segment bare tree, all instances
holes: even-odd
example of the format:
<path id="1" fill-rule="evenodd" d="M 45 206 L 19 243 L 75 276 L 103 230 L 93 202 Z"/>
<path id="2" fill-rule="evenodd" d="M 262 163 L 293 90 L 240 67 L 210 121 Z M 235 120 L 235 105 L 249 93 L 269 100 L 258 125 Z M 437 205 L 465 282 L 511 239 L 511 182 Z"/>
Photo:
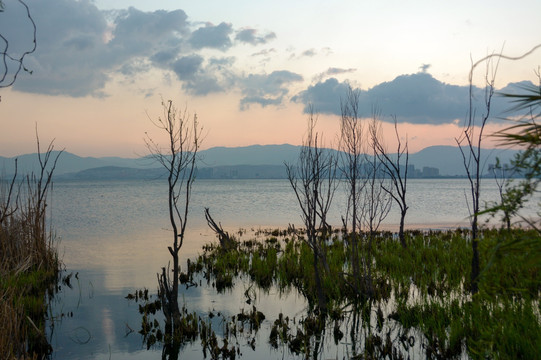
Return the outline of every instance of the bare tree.
<path id="1" fill-rule="evenodd" d="M 391 180 L 392 186 L 388 187 L 384 186 L 384 190 L 392 197 L 400 209 L 399 241 L 405 249 L 407 246 L 404 229 L 406 216 L 408 208 L 406 195 L 407 193 L 408 168 L 409 164 L 409 156 L 408 143 L 407 138 L 403 144 L 398 131 L 397 120 L 396 116 L 393 116 L 394 126 L 397 143 L 397 151 L 395 156 L 388 153 L 381 137 L 375 137 L 372 139 L 376 150 L 377 156 L 382 163 L 386 174 Z"/>
<path id="2" fill-rule="evenodd" d="M 497 187 L 500 200 L 499 203 L 493 204 L 492 209 L 498 208 L 503 212 L 502 220 L 508 232 L 511 228 L 511 219 L 513 211 L 510 207 L 506 206 L 506 196 L 510 187 L 512 183 L 512 177 L 514 174 L 514 169 L 509 167 L 508 164 L 502 164 L 499 158 L 496 158 L 496 163 L 491 167 L 489 167 L 489 171 L 491 171 Z M 492 211 L 489 208 L 487 211 Z"/>
<path id="3" fill-rule="evenodd" d="M 173 233 L 173 244 L 167 248 L 173 258 L 172 276 L 164 267 L 158 276 L 162 306 L 167 323 L 177 329 L 181 319 L 180 310 L 178 304 L 179 269 L 179 251 L 183 245 L 189 210 L 190 199 L 192 187 L 195 177 L 197 153 L 200 147 L 201 139 L 201 131 L 195 114 L 191 120 L 186 108 L 181 112 L 174 106 L 173 101 L 162 102 L 163 112 L 163 117 L 159 117 L 157 121 L 150 120 L 157 127 L 167 133 L 168 146 L 162 147 L 147 134 L 145 140 L 147 146 L 153 158 L 167 170 L 168 196 L 168 207 L 169 219 Z"/>
<path id="4" fill-rule="evenodd" d="M 369 236 L 369 250 L 371 247 L 371 242 L 383 221 L 387 216 L 391 209 L 392 201 L 393 200 L 388 191 L 384 189 L 391 189 L 390 179 L 386 176 L 384 164 L 378 158 L 378 151 L 377 147 L 378 139 L 382 138 L 381 130 L 380 111 L 374 108 L 372 118 L 368 127 L 368 144 L 365 163 L 366 180 L 366 184 L 364 188 L 363 215 L 363 225 Z"/>
<path id="5" fill-rule="evenodd" d="M 364 166 L 365 183 L 362 192 L 362 198 L 359 222 L 362 224 L 365 234 L 361 239 L 364 239 L 364 253 L 361 257 L 363 261 L 364 281 L 365 291 L 369 297 L 373 297 L 374 291 L 372 277 L 372 266 L 373 242 L 381 224 L 390 212 L 392 203 L 392 198 L 386 189 L 390 188 L 390 179 L 386 176 L 382 162 L 379 160 L 377 154 L 376 139 L 381 138 L 381 124 L 379 120 L 380 114 L 378 110 L 374 109 L 368 128 Z"/>
<path id="6" fill-rule="evenodd" d="M 475 96 L 473 82 L 473 71 L 474 67 L 477 63 L 472 65 L 469 78 L 469 107 L 463 132 L 456 140 L 462 155 L 464 166 L 470 186 L 470 199 L 471 203 L 468 207 L 470 212 L 472 235 L 471 291 L 474 294 L 478 292 L 478 279 L 480 271 L 478 244 L 478 219 L 480 211 L 480 199 L 481 177 L 482 172 L 481 149 L 484 129 L 490 116 L 491 104 L 492 98 L 494 94 L 494 85 L 499 59 L 494 66 L 493 57 L 487 58 L 486 70 L 484 78 L 485 82 L 484 95 L 484 111 L 478 118 L 474 103 Z"/>
<path id="7" fill-rule="evenodd" d="M 297 165 L 285 164 L 289 181 L 294 191 L 302 212 L 301 217 L 306 228 L 307 242 L 313 252 L 315 281 L 318 294 L 318 309 L 325 314 L 327 310 L 326 296 L 323 288 L 320 268 L 327 268 L 325 253 L 325 242 L 330 232 L 330 226 L 327 221 L 327 216 L 336 188 L 336 158 L 330 150 L 322 149 L 318 134 L 315 130 L 316 119 L 311 108 L 308 123 L 307 134 L 302 145 Z"/>
<path id="8" fill-rule="evenodd" d="M 346 213 L 342 220 L 344 228 L 350 249 L 350 260 L 353 273 L 355 291 L 359 291 L 360 271 L 359 246 L 358 244 L 359 240 L 360 220 L 362 216 L 361 198 L 366 182 L 363 176 L 363 168 L 365 159 L 364 154 L 364 130 L 359 108 L 359 91 L 353 90 L 349 84 L 345 99 L 341 99 L 340 137 L 339 144 L 339 148 L 341 151 L 341 160 L 339 164 L 341 173 L 346 183 L 347 199 Z M 348 224 L 351 223 L 351 232 L 348 231 Z M 367 262 L 363 259 L 363 263 Z"/>
<path id="9" fill-rule="evenodd" d="M 353 272 L 355 291 L 360 291 L 361 279 L 364 279 L 364 290 L 370 297 L 372 293 L 371 268 L 371 256 L 372 240 L 381 223 L 390 211 L 392 199 L 384 189 L 385 178 L 382 169 L 382 165 L 377 156 L 377 149 L 375 139 L 380 137 L 379 111 L 374 108 L 371 121 L 369 122 L 367 131 L 360 114 L 359 107 L 359 92 L 349 87 L 345 99 L 341 100 L 340 144 L 341 156 L 340 168 L 342 175 L 346 182 L 348 199 L 345 217 L 343 219 L 344 228 L 348 231 L 348 223 L 351 223 L 351 232 L 346 235 L 350 246 L 350 260 Z M 362 233 L 363 227 L 366 232 L 366 236 Z M 361 265 L 363 272 L 361 276 L 361 272 Z"/>
<path id="10" fill-rule="evenodd" d="M 21 0 L 17 1 L 24 7 L 32 32 L 32 44 L 28 49 L 18 52 L 10 48 L 10 42 L 7 37 L 0 33 L 0 66 L 2 67 L 0 71 L 0 88 L 9 87 L 14 84 L 20 72 L 23 71 L 30 73 L 33 73 L 24 66 L 24 60 L 26 56 L 35 52 L 36 48 L 36 25 L 31 15 L 29 8 L 25 2 Z M 5 6 L 3 1 L 0 1 L 0 14 L 5 13 Z"/>

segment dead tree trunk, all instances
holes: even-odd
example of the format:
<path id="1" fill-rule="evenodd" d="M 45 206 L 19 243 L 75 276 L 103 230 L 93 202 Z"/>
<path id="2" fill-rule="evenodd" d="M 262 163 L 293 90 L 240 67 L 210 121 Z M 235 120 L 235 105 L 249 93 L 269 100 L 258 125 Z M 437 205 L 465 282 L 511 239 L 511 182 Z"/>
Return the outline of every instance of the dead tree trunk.
<path id="1" fill-rule="evenodd" d="M 209 213 L 209 208 L 205 208 L 204 211 L 208 226 L 217 234 L 221 248 L 224 250 L 230 250 L 235 248 L 235 240 L 230 236 L 228 232 L 224 231 L 220 223 L 216 223 Z"/>
<path id="2" fill-rule="evenodd" d="M 301 217 L 306 228 L 306 241 L 313 253 L 315 282 L 317 294 L 318 308 L 323 315 L 327 313 L 327 303 L 320 270 L 327 268 L 325 253 L 326 245 L 326 237 L 329 232 L 329 226 L 326 219 L 335 191 L 336 160 L 330 151 L 322 149 L 319 142 L 318 135 L 315 131 L 316 120 L 312 111 L 309 117 L 307 135 L 301 148 L 297 165 L 286 164 L 286 169 L 289 181 L 294 191 L 302 212 Z"/>
<path id="3" fill-rule="evenodd" d="M 365 158 L 363 153 L 364 147 L 364 131 L 361 117 L 359 111 L 359 100 L 360 93 L 349 87 L 345 98 L 341 102 L 340 135 L 339 147 L 341 151 L 340 171 L 347 184 L 347 190 L 348 198 L 345 217 L 342 217 L 350 251 L 350 258 L 353 280 L 352 284 L 356 292 L 360 291 L 361 272 L 360 267 L 360 263 L 367 263 L 359 246 L 359 240 L 361 239 L 359 218 L 363 218 L 361 202 L 361 196 L 366 185 L 366 179 L 363 178 L 363 169 Z M 351 231 L 348 230 L 348 223 L 351 223 Z M 362 259 L 358 258 L 360 253 Z"/>
<path id="4" fill-rule="evenodd" d="M 392 187 L 383 187 L 393 199 L 400 209 L 399 239 L 402 247 L 406 248 L 407 244 L 404 231 L 406 214 L 408 209 L 406 194 L 407 194 L 407 186 L 409 159 L 408 140 L 403 144 L 398 132 L 397 121 L 396 117 L 393 117 L 395 131 L 397 142 L 397 152 L 395 157 L 388 153 L 383 143 L 383 139 L 377 137 L 373 139 L 376 149 L 378 158 L 382 163 L 385 169 L 386 175 L 391 179 Z"/>
<path id="5" fill-rule="evenodd" d="M 462 135 L 455 139 L 462 155 L 463 161 L 470 187 L 471 200 L 470 215 L 471 221 L 472 241 L 471 284 L 471 290 L 472 294 L 478 293 L 478 279 L 480 272 L 480 264 L 478 247 L 479 229 L 478 220 L 480 209 L 480 193 L 482 165 L 481 158 L 481 148 L 484 129 L 490 115 L 491 106 L 491 102 L 494 92 L 494 85 L 498 64 L 494 67 L 490 58 L 488 58 L 484 80 L 485 80 L 484 103 L 484 111 L 479 120 L 477 118 L 473 103 L 474 99 L 473 72 L 475 67 L 478 63 L 472 65 L 469 78 L 469 108 L 465 126 Z"/>
<path id="6" fill-rule="evenodd" d="M 178 111 L 170 100 L 162 103 L 164 115 L 151 123 L 167 133 L 168 143 L 166 147 L 162 147 L 147 134 L 146 145 L 154 159 L 167 170 L 168 197 L 168 215 L 173 234 L 173 243 L 168 249 L 173 259 L 172 275 L 164 267 L 159 277 L 160 297 L 162 301 L 162 307 L 166 316 L 166 328 L 169 327 L 173 331 L 180 326 L 181 316 L 178 301 L 179 275 L 179 252 L 183 244 L 189 210 L 190 198 L 192 186 L 195 179 L 196 157 L 201 143 L 200 132 L 196 115 L 191 122 L 186 110 L 182 112 Z"/>

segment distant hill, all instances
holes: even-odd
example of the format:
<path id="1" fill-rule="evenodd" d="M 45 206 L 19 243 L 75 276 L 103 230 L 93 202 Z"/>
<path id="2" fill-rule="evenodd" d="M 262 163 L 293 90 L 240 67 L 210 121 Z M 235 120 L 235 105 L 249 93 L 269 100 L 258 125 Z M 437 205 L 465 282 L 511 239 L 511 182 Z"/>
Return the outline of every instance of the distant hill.
<path id="1" fill-rule="evenodd" d="M 301 147 L 287 144 L 282 145 L 255 145 L 243 147 L 216 147 L 201 151 L 202 163 L 203 168 L 204 167 L 242 165 L 283 165 L 284 161 L 290 163 L 296 161 Z"/>
<path id="2" fill-rule="evenodd" d="M 285 178 L 284 162 L 296 163 L 301 146 L 284 145 L 257 145 L 242 147 L 214 147 L 200 152 L 199 173 L 199 178 Z M 158 164 L 149 157 L 136 158 L 104 157 L 100 158 L 88 157 L 81 157 L 64 151 L 59 160 L 55 172 L 56 178 L 90 179 L 137 178 L 154 178 L 163 176 L 163 171 Z M 409 164 L 421 170 L 425 167 L 438 168 L 440 176 L 464 176 L 465 172 L 461 153 L 458 147 L 448 146 L 431 146 L 409 156 Z M 507 163 L 517 152 L 516 150 L 502 149 L 486 149 L 482 151 L 484 162 L 484 172 L 488 170 L 488 165 L 496 163 L 496 157 L 500 158 L 503 163 Z M 18 174 L 25 174 L 39 168 L 36 154 L 26 154 L 18 157 Z M 14 158 L 0 157 L 0 174 L 10 178 L 14 171 Z"/>
<path id="3" fill-rule="evenodd" d="M 141 169 L 128 167 L 108 166 L 92 168 L 76 172 L 59 174 L 56 177 L 56 179 L 81 180 L 113 180 L 120 179 L 124 180 L 133 179 L 150 179 L 166 178 L 166 171 L 161 168 Z"/>
<path id="4" fill-rule="evenodd" d="M 72 173 L 93 168 L 112 166 L 135 168 L 149 168 L 155 166 L 150 158 L 139 158 L 135 159 L 115 157 L 103 157 L 99 158 L 91 157 L 81 157 L 68 152 L 63 152 L 60 157 L 55 169 L 55 174 L 59 175 L 67 173 Z M 0 157 L 0 174 L 5 174 L 9 176 L 13 174 L 15 169 L 15 158 L 17 158 L 17 172 L 20 174 L 27 174 L 40 168 L 37 156 L 35 152 L 34 154 L 26 154 L 10 158 Z M 51 156 L 51 161 L 58 153 L 58 151 L 54 151 Z"/>

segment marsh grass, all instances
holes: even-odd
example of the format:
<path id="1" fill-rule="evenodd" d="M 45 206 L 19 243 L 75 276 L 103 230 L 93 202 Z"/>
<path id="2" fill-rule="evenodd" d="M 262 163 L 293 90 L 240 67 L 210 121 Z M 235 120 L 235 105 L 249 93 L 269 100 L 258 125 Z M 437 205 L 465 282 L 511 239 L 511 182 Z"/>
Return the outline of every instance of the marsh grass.
<path id="1" fill-rule="evenodd" d="M 313 256 L 302 231 L 260 231 L 257 238 L 246 240 L 234 240 L 234 245 L 225 249 L 218 244 L 208 244 L 197 259 L 189 261 L 181 277 L 185 286 L 197 286 L 196 278 L 201 278 L 221 295 L 242 283 L 249 308 L 240 317 L 222 318 L 229 328 L 218 336 L 224 345 L 214 345 L 214 354 L 232 354 L 217 351 L 230 351 L 240 325 L 239 318 L 248 319 L 258 313 L 250 289 L 256 288 L 264 294 L 273 291 L 286 295 L 294 291 L 303 296 L 307 304 L 305 312 L 294 317 L 281 313 L 274 319 L 265 320 L 268 339 L 256 346 L 268 346 L 276 350 L 286 348 L 290 355 L 307 358 L 319 358 L 326 347 L 335 347 L 346 359 L 426 357 L 430 359 L 463 358 L 537 358 L 541 336 L 540 298 L 541 290 L 541 265 L 539 258 L 519 248 L 516 241 L 526 241 L 535 248 L 541 240 L 538 233 L 525 229 L 515 229 L 510 232 L 496 229 L 485 229 L 480 234 L 481 273 L 478 293 L 472 297 L 469 291 L 471 248 L 468 230 L 457 229 L 453 231 L 406 231 L 408 247 L 404 249 L 391 232 L 378 232 L 372 240 L 372 281 L 375 289 L 370 297 L 359 296 L 351 281 L 353 271 L 349 262 L 350 258 L 341 233 L 334 233 L 325 241 L 327 265 L 322 271 L 328 310 L 327 314 L 318 313 L 316 288 L 313 271 Z M 209 343 L 208 326 L 200 322 L 198 336 L 204 349 Z M 256 326 L 243 329 L 246 336 L 262 327 L 260 316 Z M 369 250 L 359 246 L 358 252 Z M 217 334 L 211 336 L 215 344 Z"/>
<path id="2" fill-rule="evenodd" d="M 52 350 L 46 340 L 45 331 L 45 320 L 47 312 L 47 297 L 53 294 L 58 280 L 60 264 L 54 242 L 54 236 L 47 230 L 46 221 L 47 196 L 54 167 L 46 169 L 52 149 L 50 147 L 44 158 L 40 158 L 42 170 L 39 176 L 30 175 L 18 180 L 14 177 L 11 181 L 0 181 L 0 325 L 0 353 L 3 359 L 37 359 L 50 354 Z"/>

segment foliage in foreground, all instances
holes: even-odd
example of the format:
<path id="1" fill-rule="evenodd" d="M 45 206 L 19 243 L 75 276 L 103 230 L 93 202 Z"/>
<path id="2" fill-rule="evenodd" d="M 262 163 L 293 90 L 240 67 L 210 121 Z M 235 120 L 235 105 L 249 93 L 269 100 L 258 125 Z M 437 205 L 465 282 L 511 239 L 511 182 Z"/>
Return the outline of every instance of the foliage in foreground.
<path id="1" fill-rule="evenodd" d="M 162 337 L 159 323 L 151 320 L 149 308 L 157 311 L 150 300 L 140 307 L 144 319 L 141 331 L 148 343 L 162 342 L 170 348 L 189 342 L 201 341 L 202 348 L 213 357 L 234 358 L 240 354 L 237 333 L 242 326 L 244 335 L 254 334 L 250 341 L 253 347 L 258 328 L 266 325 L 269 330 L 268 344 L 275 350 L 284 345 L 291 354 L 315 359 L 326 346 L 343 347 L 348 358 L 405 358 L 422 354 L 428 358 L 458 358 L 466 353 L 473 358 L 506 358 L 510 357 L 535 358 L 541 338 L 540 308 L 539 301 L 541 286 L 541 263 L 528 252 L 510 250 L 517 239 L 527 239 L 538 246 L 541 242 L 539 234 L 534 230 L 515 229 L 510 232 L 495 229 L 482 231 L 480 292 L 472 297 L 469 293 L 471 247 L 468 230 L 433 232 L 411 231 L 407 233 L 409 247 L 403 248 L 391 233 L 379 232 L 374 241 L 373 294 L 366 298 L 352 287 L 351 270 L 341 233 L 337 232 L 325 242 L 328 267 L 322 270 L 328 309 L 327 315 L 319 313 L 313 270 L 313 257 L 301 231 L 267 233 L 266 240 L 235 241 L 235 246 L 208 245 L 196 261 L 189 261 L 179 280 L 187 287 L 198 286 L 205 282 L 221 293 L 241 283 L 249 289 L 256 287 L 263 291 L 298 292 L 307 300 L 308 307 L 302 316 L 292 319 L 283 314 L 272 320 L 259 315 L 249 291 L 244 294 L 251 310 L 229 318 L 222 315 L 222 324 L 228 324 L 221 334 L 221 346 L 213 329 L 210 333 L 209 319 L 182 309 L 185 328 L 179 334 L 191 334 L 190 338 L 166 339 Z M 239 319 L 251 319 L 258 325 L 248 326 Z M 334 344 L 325 342 L 325 338 L 334 340 Z"/>

